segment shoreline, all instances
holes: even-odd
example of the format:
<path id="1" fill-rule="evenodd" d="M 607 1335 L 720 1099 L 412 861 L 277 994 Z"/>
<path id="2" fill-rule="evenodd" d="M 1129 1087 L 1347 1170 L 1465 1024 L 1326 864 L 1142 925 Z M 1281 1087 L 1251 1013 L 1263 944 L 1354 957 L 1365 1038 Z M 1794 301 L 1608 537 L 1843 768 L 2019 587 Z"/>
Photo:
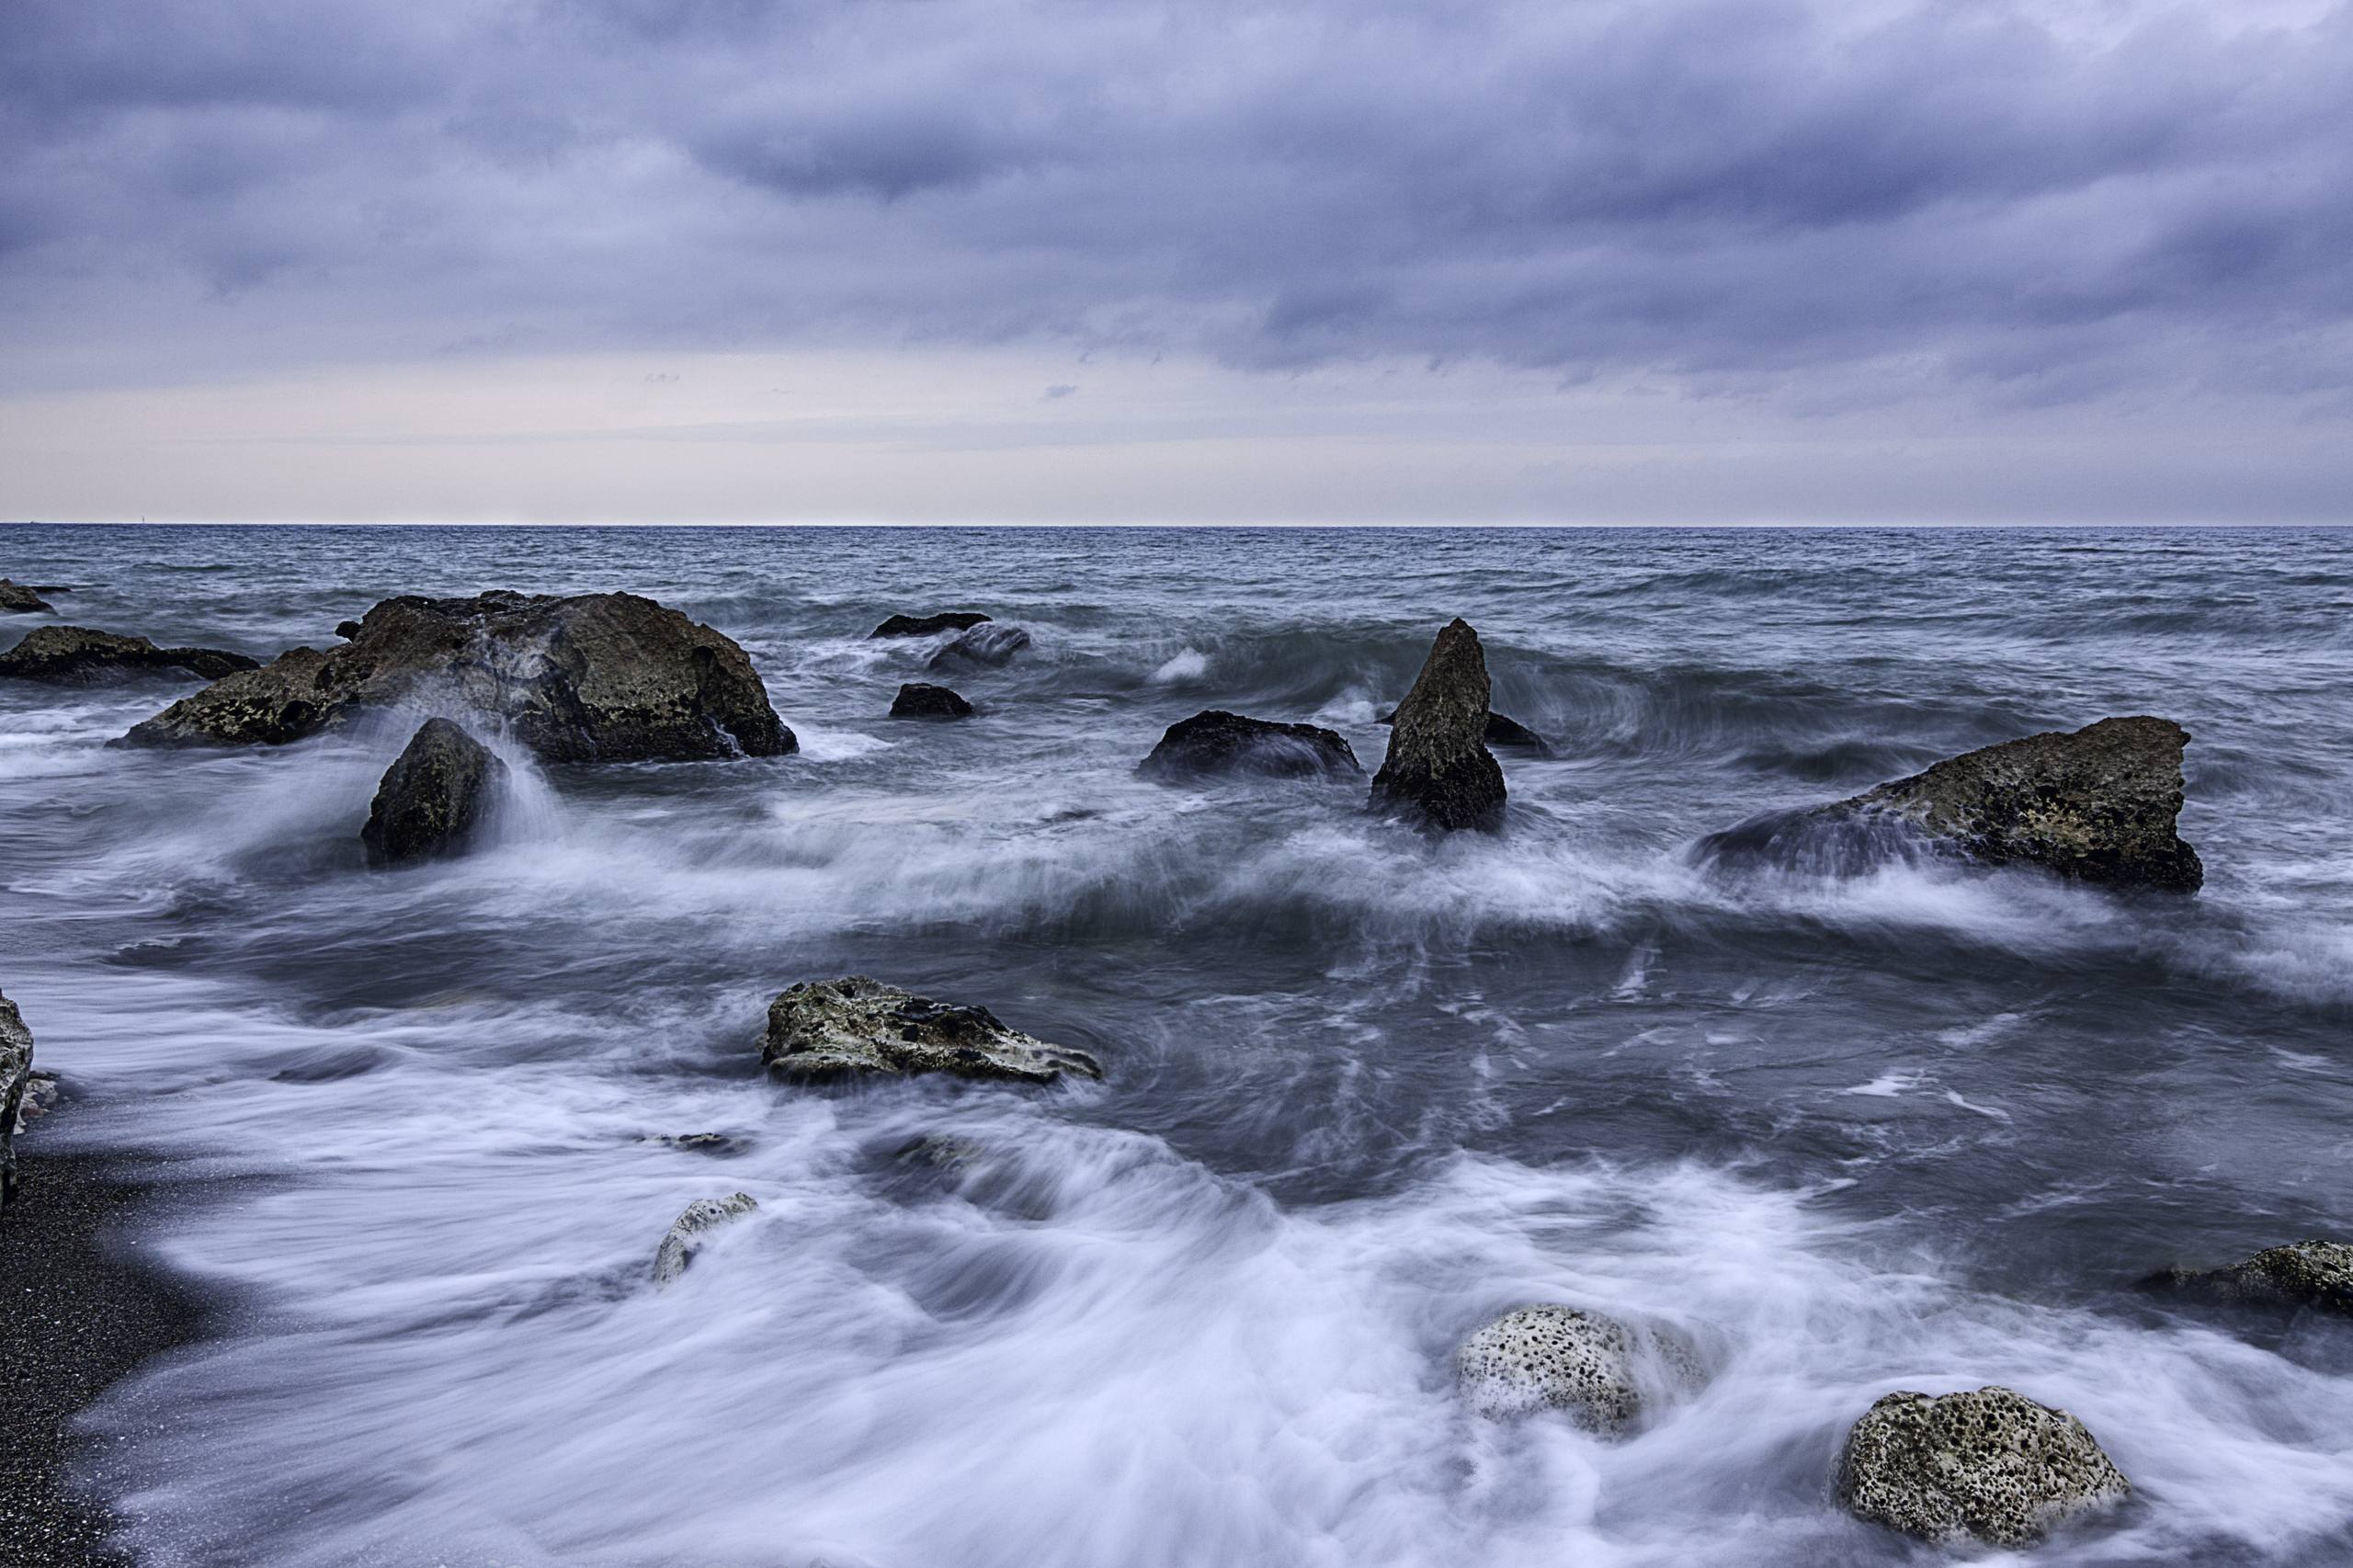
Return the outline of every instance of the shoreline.
<path id="1" fill-rule="evenodd" d="M 147 1175 L 159 1162 L 136 1154 L 48 1152 L 36 1137 L 17 1142 L 23 1190 L 0 1218 L 0 1408 L 6 1412 L 6 1462 L 0 1470 L 0 1557 L 20 1568 L 121 1568 L 136 1560 L 111 1540 L 124 1522 L 106 1500 L 75 1485 L 93 1455 L 94 1439 L 76 1430 L 79 1415 L 117 1382 L 155 1357 L 197 1339 L 205 1313 L 196 1296 L 145 1256 L 126 1232 L 129 1223 L 154 1209 L 160 1184 Z"/>

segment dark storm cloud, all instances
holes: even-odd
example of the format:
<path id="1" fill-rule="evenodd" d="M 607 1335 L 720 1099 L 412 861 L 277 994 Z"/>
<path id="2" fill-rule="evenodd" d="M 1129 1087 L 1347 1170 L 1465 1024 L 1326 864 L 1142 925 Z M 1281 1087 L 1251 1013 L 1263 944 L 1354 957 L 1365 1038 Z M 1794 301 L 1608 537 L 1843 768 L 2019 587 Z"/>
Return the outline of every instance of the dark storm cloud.
<path id="1" fill-rule="evenodd" d="M 1409 6 L 1342 0 L 1285 5 L 699 0 L 210 0 L 159 8 L 104 0 L 16 0 L 0 55 L 0 282 L 13 311 L 63 300 L 103 335 L 110 303 L 186 279 L 237 306 L 245 340 L 293 359 L 325 341 L 392 351 L 468 343 L 544 348 L 1024 338 L 1205 351 L 1238 364 L 1279 367 L 1380 355 L 1493 359 L 1562 376 L 1665 375 L 1701 393 L 1782 392 L 1825 409 L 1934 386 L 2032 403 L 2258 387 L 2340 399 L 2353 377 L 2353 13 L 2149 5 L 1650 0 Z"/>

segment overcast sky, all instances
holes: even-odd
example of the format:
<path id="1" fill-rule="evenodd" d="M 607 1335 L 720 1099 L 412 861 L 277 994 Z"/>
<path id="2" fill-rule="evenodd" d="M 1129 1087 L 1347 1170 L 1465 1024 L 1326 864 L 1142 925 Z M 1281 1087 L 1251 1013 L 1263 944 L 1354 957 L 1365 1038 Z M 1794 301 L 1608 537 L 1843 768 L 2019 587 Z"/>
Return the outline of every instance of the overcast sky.
<path id="1" fill-rule="evenodd" d="M 2353 5 L 2273 1 L 1299 0 L 1267 6 L 1114 0 L 0 0 L 0 517 L 1152 520 L 2353 520 Z"/>

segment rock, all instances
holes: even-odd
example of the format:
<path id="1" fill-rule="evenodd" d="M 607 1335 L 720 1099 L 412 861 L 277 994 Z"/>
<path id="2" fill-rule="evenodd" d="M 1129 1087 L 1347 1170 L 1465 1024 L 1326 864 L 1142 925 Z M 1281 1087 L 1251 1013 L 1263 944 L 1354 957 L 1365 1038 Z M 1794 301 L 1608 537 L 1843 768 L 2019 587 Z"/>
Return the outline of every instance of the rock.
<path id="1" fill-rule="evenodd" d="M 463 853 L 477 832 L 492 798 L 508 772 L 504 763 L 452 721 L 437 717 L 425 722 L 382 777 L 361 835 L 372 864 L 393 865 Z"/>
<path id="2" fill-rule="evenodd" d="M 2031 1544 L 2069 1517 L 2120 1502 L 2131 1488 L 2081 1422 L 2068 1413 L 2041 1405 L 2005 1387 L 1992 1386 L 1938 1396 L 1902 1391 L 1882 1396 L 1852 1428 L 1842 1453 L 1837 1478 L 1839 1500 L 1858 1517 L 1944 1545 L 1977 1541 L 2002 1548 Z"/>
<path id="3" fill-rule="evenodd" d="M 33 1038 L 15 1004 L 0 994 L 0 1207 L 16 1200 L 18 1182 L 13 1142 L 28 1086 L 34 1046 Z"/>
<path id="4" fill-rule="evenodd" d="M 1412 689 L 1396 710 L 1385 759 L 1371 786 L 1370 805 L 1441 831 L 1497 830 L 1501 825 L 1506 792 L 1501 769 L 1483 744 L 1488 719 L 1489 682 L 1476 632 L 1458 617 L 1439 632 Z"/>
<path id="5" fill-rule="evenodd" d="M 757 1210 L 756 1199 L 740 1191 L 722 1199 L 702 1199 L 690 1203 L 670 1228 L 657 1248 L 652 1273 L 657 1287 L 667 1287 L 686 1271 L 711 1233 Z"/>
<path id="6" fill-rule="evenodd" d="M 362 628 L 362 622 L 355 619 L 347 619 L 338 623 L 335 630 L 336 636 L 348 640 L 358 637 Z"/>
<path id="7" fill-rule="evenodd" d="M 1526 750 L 1547 758 L 1552 755 L 1551 745 L 1539 734 L 1515 720 L 1490 710 L 1483 738 L 1487 746 Z M 1377 723 L 1386 726 L 1393 724 L 1395 714 L 1394 710 L 1376 720 Z"/>
<path id="8" fill-rule="evenodd" d="M 53 608 L 31 586 L 16 583 L 6 577 L 0 577 L 0 613 L 28 613 L 53 612 Z"/>
<path id="9" fill-rule="evenodd" d="M 688 760 L 790 754 L 798 743 L 778 718 L 746 654 L 733 641 L 649 599 L 622 593 L 551 597 L 497 591 L 465 599 L 392 598 L 371 608 L 350 641 L 328 652 L 298 647 L 264 668 L 232 675 L 133 728 L 122 740 L 131 744 L 280 744 L 341 727 L 369 710 L 411 706 L 469 708 L 506 722 L 521 744 L 550 762 Z"/>
<path id="10" fill-rule="evenodd" d="M 956 720 L 972 716 L 976 710 L 969 701 L 949 687 L 921 683 L 907 683 L 901 686 L 889 712 L 892 719 L 927 720 Z"/>
<path id="11" fill-rule="evenodd" d="M 1317 777 L 1362 773 L 1347 740 L 1335 732 L 1309 724 L 1265 721 L 1222 710 L 1207 710 L 1171 726 L 1136 770 L 1143 777 L 1170 781 L 1206 775 L 1240 773 L 1274 777 Z"/>
<path id="12" fill-rule="evenodd" d="M 935 671 L 980 666 L 1001 666 L 1008 663 L 1016 653 L 1030 645 L 1029 634 L 1020 627 L 991 622 L 968 630 L 933 655 L 926 667 Z"/>
<path id="13" fill-rule="evenodd" d="M 1506 1420 L 1547 1410 L 1563 1410 L 1579 1426 L 1606 1435 L 1621 1435 L 1631 1429 L 1651 1407 L 1671 1391 L 1696 1387 L 1702 1379 L 1699 1363 L 1688 1346 L 1654 1330 L 1635 1327 L 1598 1313 L 1554 1304 L 1518 1308 L 1467 1337 L 1456 1352 L 1458 1387 L 1468 1407 L 1483 1417 Z"/>
<path id="14" fill-rule="evenodd" d="M 795 984 L 771 1002 L 762 1060 L 773 1074 L 801 1081 L 863 1074 L 941 1073 L 969 1078 L 1051 1085 L 1066 1073 L 1100 1079 L 1103 1070 L 1092 1056 L 1009 1029 L 985 1008 L 937 1002 L 859 975 L 835 981 Z"/>
<path id="15" fill-rule="evenodd" d="M 933 635 L 945 631 L 965 631 L 992 619 L 988 615 L 977 612 L 951 611 L 918 617 L 897 614 L 891 616 L 871 632 L 869 640 L 919 637 Z"/>
<path id="16" fill-rule="evenodd" d="M 63 684 L 85 684 L 146 672 L 180 669 L 210 680 L 258 667 L 259 661 L 241 653 L 192 647 L 163 648 L 145 638 L 65 625 L 36 627 L 0 657 L 0 676 Z"/>
<path id="17" fill-rule="evenodd" d="M 639 1138 L 640 1142 L 655 1144 L 717 1157 L 732 1157 L 746 1152 L 753 1145 L 748 1138 L 715 1131 L 681 1134 L 651 1134 Z"/>
<path id="18" fill-rule="evenodd" d="M 2314 1239 L 2271 1247 L 2225 1267 L 2204 1269 L 2176 1267 L 2163 1271 L 2143 1282 L 2149 1288 L 2177 1290 L 2220 1302 L 2308 1308 L 2353 1317 L 2353 1244 Z"/>

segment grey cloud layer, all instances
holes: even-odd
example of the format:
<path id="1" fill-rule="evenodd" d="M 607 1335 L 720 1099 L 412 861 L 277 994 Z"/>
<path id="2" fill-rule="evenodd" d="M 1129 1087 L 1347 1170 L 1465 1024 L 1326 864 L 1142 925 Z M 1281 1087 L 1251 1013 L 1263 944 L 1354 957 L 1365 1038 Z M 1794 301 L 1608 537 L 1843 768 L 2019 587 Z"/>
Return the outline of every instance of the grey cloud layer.
<path id="1" fill-rule="evenodd" d="M 1775 389 L 1829 408 L 1929 386 L 2023 403 L 2262 391 L 2343 411 L 2353 368 L 2353 7 L 2266 25 L 2224 6 L 1664 0 L 1407 5 L 1341 0 L 1269 6 L 899 0 L 772 6 L 756 0 L 15 0 L 0 44 L 0 295 L 17 322 L 46 300 L 74 317 L 47 325 L 104 336 L 116 302 L 193 280 L 273 358 L 373 344 L 391 353 L 476 343 L 533 348 L 1028 337 L 1188 351 L 1268 368 L 1381 354 L 1487 358 L 1580 377 L 1660 374 L 1705 393 Z"/>

